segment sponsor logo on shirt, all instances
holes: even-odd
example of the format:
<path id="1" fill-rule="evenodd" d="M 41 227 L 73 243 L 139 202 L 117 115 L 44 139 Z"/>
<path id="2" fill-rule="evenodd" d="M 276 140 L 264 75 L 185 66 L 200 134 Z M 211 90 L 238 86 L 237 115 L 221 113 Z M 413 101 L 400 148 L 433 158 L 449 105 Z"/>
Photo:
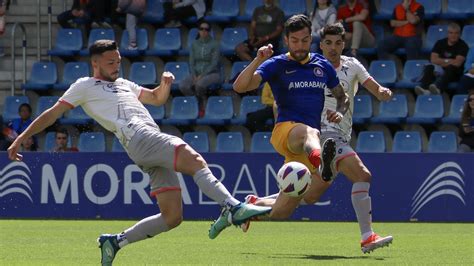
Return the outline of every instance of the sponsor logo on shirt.
<path id="1" fill-rule="evenodd" d="M 293 89 L 308 88 L 315 88 L 326 89 L 326 83 L 319 81 L 301 81 L 297 82 L 290 82 L 288 89 L 289 90 Z"/>

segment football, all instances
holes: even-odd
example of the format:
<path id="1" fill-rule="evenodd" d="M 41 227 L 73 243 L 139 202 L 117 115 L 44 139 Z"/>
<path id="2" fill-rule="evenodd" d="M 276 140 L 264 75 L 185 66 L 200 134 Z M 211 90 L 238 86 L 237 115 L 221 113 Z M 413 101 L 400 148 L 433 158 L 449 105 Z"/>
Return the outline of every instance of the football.
<path id="1" fill-rule="evenodd" d="M 291 197 L 299 197 L 305 194 L 309 189 L 311 182 L 311 174 L 308 168 L 304 164 L 297 162 L 288 162 L 281 167 L 278 172 L 277 177 L 277 182 L 280 189 L 283 193 Z"/>

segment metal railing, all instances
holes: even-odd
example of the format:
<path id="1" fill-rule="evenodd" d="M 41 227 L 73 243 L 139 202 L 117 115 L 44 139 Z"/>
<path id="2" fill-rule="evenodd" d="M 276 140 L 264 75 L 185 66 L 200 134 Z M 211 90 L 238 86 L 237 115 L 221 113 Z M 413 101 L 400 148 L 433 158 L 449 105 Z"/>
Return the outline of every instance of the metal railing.
<path id="1" fill-rule="evenodd" d="M 40 3 L 41 0 L 37 0 L 37 18 L 36 22 L 37 26 L 37 61 L 40 61 L 41 59 L 41 21 L 40 22 L 41 18 Z"/>
<path id="2" fill-rule="evenodd" d="M 16 76 L 15 57 L 16 57 L 15 52 L 15 34 L 18 26 L 21 29 L 22 33 L 22 51 L 23 63 L 22 67 L 23 77 L 22 84 L 26 83 L 26 48 L 27 44 L 26 37 L 26 31 L 24 25 L 18 22 L 17 22 L 13 25 L 11 33 L 11 59 L 12 63 L 11 84 L 11 95 L 14 96 L 15 92 L 15 80 Z M 23 90 L 23 94 L 25 93 Z"/>

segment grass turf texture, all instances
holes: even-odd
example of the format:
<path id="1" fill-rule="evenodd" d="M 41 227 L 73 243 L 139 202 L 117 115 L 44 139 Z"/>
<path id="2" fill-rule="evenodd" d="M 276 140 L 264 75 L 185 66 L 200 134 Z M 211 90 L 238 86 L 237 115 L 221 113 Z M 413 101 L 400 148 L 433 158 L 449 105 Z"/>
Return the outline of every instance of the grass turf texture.
<path id="1" fill-rule="evenodd" d="M 151 239 L 130 245 L 120 250 L 113 265 L 199 264 L 243 265 L 332 264 L 358 265 L 374 264 L 447 265 L 474 265 L 474 224 L 434 223 L 376 223 L 374 227 L 382 235 L 390 234 L 394 236 L 394 244 L 367 255 L 362 254 L 359 247 L 358 225 L 354 223 L 292 222 L 253 222 L 247 235 L 233 227 L 227 228 L 216 240 L 209 240 L 206 235 L 211 222 L 195 221 L 185 221 L 180 227 Z M 46 220 L 0 220 L 0 265 L 98 265 L 100 260 L 96 239 L 100 233 L 116 233 L 132 225 L 134 221 L 68 221 Z"/>

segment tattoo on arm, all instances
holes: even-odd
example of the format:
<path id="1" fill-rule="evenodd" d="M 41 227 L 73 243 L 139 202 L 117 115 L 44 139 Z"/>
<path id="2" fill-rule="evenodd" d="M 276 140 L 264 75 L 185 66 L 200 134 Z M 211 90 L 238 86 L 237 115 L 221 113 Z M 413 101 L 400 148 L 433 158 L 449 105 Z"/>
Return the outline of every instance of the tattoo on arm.
<path id="1" fill-rule="evenodd" d="M 349 108 L 349 104 L 350 104 L 348 95 L 345 92 L 342 86 L 340 84 L 331 90 L 333 95 L 336 99 L 337 100 L 337 104 L 336 111 L 342 113 L 340 114 L 345 114 Z"/>

